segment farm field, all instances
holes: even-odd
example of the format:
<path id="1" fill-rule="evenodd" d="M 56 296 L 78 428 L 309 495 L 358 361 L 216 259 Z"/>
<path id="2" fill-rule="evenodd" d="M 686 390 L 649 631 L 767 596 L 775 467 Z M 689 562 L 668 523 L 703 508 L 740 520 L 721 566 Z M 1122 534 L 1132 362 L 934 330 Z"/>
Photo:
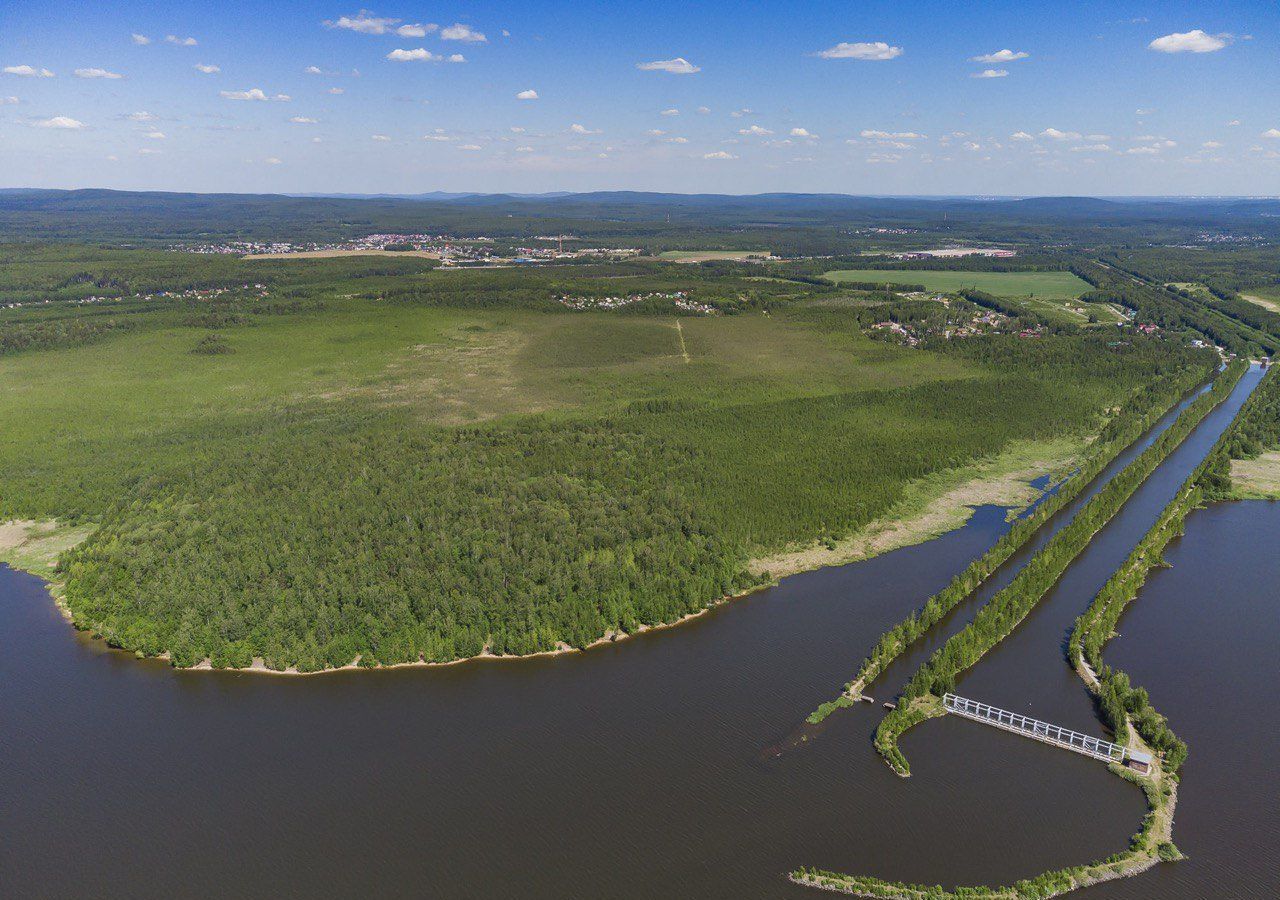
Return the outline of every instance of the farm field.
<path id="1" fill-rule="evenodd" d="M 826 277 L 838 282 L 865 282 L 885 284 L 923 284 L 928 290 L 949 291 L 972 288 L 999 296 L 1013 297 L 1032 296 L 1048 299 L 1075 299 L 1090 290 L 1090 286 L 1070 272 L 977 272 L 897 269 L 891 270 L 864 269 L 860 270 L 838 270 L 825 273 Z"/>
<path id="2" fill-rule="evenodd" d="M 1037 296 L 1018 298 L 1020 303 L 1033 312 L 1037 313 L 1052 321 L 1081 326 L 1088 324 L 1090 315 L 1094 316 L 1097 324 L 1118 324 L 1128 321 L 1115 305 L 1102 303 L 1086 303 L 1082 301 L 1069 299 L 1053 299 Z"/>

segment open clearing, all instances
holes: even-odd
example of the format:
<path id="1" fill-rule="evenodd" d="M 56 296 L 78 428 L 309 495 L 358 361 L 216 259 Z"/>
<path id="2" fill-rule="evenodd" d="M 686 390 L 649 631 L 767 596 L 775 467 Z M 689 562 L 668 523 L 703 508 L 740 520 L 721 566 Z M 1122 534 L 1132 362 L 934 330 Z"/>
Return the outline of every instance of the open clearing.
<path id="1" fill-rule="evenodd" d="M 770 259 L 771 255 L 769 250 L 716 250 L 676 251 L 672 250 L 659 254 L 660 259 L 679 262 L 697 262 L 725 260 Z"/>
<path id="2" fill-rule="evenodd" d="M 1236 493 L 1241 496 L 1251 498 L 1271 498 L 1280 499 L 1280 451 L 1272 451 L 1250 460 L 1236 460 L 1232 462 L 1231 475 Z"/>
<path id="3" fill-rule="evenodd" d="M 1280 313 L 1280 292 L 1273 288 L 1252 288 L 1250 293 L 1241 294 L 1242 298 L 1259 306 L 1274 312 Z"/>
<path id="4" fill-rule="evenodd" d="M 1075 299 L 1091 289 L 1090 285 L 1073 274 L 1065 271 L 1041 272 L 995 272 L 860 269 L 828 271 L 824 277 L 840 282 L 864 282 L 882 284 L 920 284 L 933 291 L 954 291 L 966 288 L 974 288 L 994 295 L 1011 297 L 1032 296 L 1045 299 Z"/>

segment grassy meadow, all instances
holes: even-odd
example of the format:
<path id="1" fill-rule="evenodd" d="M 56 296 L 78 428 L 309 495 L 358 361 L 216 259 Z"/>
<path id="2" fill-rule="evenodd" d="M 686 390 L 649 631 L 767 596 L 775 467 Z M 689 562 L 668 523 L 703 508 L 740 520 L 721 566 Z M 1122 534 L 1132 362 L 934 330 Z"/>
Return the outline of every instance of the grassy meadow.
<path id="1" fill-rule="evenodd" d="M 880 284 L 907 284 L 924 285 L 927 290 L 947 292 L 968 288 L 975 289 L 998 296 L 1015 297 L 1033 296 L 1048 300 L 1076 299 L 1091 289 L 1090 285 L 1070 272 L 1010 272 L 962 271 L 911 269 L 861 269 L 829 271 L 823 276 L 837 282 L 856 282 Z"/>

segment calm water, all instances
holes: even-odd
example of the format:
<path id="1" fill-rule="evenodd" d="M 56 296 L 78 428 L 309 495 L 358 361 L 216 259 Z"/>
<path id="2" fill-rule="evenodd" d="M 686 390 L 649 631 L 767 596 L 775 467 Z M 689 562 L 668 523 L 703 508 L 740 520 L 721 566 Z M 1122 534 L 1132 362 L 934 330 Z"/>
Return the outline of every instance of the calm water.
<path id="1" fill-rule="evenodd" d="M 1145 810 L 1140 793 L 1091 760 L 956 719 L 926 723 L 903 742 L 916 777 L 897 779 L 869 748 L 879 707 L 842 711 L 810 745 L 773 759 L 763 752 L 846 680 L 876 637 L 989 545 L 1006 528 L 1001 510 L 984 507 L 966 527 L 930 543 L 846 567 L 801 575 L 680 627 L 564 658 L 299 678 L 181 672 L 100 649 L 66 627 L 35 578 L 3 569 L 0 578 L 0 897 L 256 896 L 807 897 L 783 877 L 800 864 L 946 883 L 1000 882 L 1108 854 L 1124 845 Z M 1200 513 L 1127 618 L 1109 657 L 1135 674 L 1193 747 L 1174 836 L 1192 860 L 1094 893 L 1133 897 L 1274 896 L 1278 821 L 1265 755 L 1280 733 L 1280 712 L 1265 698 L 1276 681 L 1279 504 L 1235 504 Z M 1060 647 L 1065 631 L 1109 570 L 1145 530 L 1167 484 L 1176 487 L 1231 414 L 1213 416 L 1133 501 L 1021 630 L 963 681 L 962 692 L 1101 733 L 1082 688 L 1067 674 Z M 891 670 L 872 692 L 888 697 L 921 659 L 917 653 Z M 942 637 L 968 620 L 971 604 L 942 626 Z M 1253 717 L 1234 733 L 1227 725 L 1245 713 Z"/>

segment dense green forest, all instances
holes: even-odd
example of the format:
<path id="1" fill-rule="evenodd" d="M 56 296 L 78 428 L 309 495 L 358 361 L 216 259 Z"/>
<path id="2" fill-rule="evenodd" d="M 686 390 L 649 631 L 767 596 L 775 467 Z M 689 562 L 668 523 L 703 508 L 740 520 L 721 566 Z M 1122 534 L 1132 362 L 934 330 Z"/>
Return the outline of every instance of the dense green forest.
<path id="1" fill-rule="evenodd" d="M 1138 392 L 1202 374 L 1209 352 L 1117 327 L 1045 326 L 1032 341 L 1005 332 L 904 350 L 864 336 L 869 317 L 917 318 L 930 312 L 896 295 L 791 278 L 762 279 L 743 263 L 683 265 L 640 260 L 542 268 L 444 272 L 416 259 L 260 260 L 43 245 L 26 257 L 10 245 L 0 290 L 56 298 L 0 312 L 7 437 L 0 447 L 0 515 L 97 524 L 94 535 L 62 561 L 63 595 L 76 622 L 120 646 L 190 664 L 244 665 L 257 656 L 276 668 L 388 663 L 550 650 L 681 618 L 755 584 L 746 563 L 761 553 L 846 537 L 896 509 L 908 485 L 1001 453 L 1017 442 L 1085 438 Z M 627 296 L 679 291 L 717 314 L 693 315 L 660 298 L 607 312 L 566 310 L 560 298 Z M 973 293 L 952 299 L 957 313 L 1001 301 Z M 81 304 L 88 291 L 120 298 Z"/>

